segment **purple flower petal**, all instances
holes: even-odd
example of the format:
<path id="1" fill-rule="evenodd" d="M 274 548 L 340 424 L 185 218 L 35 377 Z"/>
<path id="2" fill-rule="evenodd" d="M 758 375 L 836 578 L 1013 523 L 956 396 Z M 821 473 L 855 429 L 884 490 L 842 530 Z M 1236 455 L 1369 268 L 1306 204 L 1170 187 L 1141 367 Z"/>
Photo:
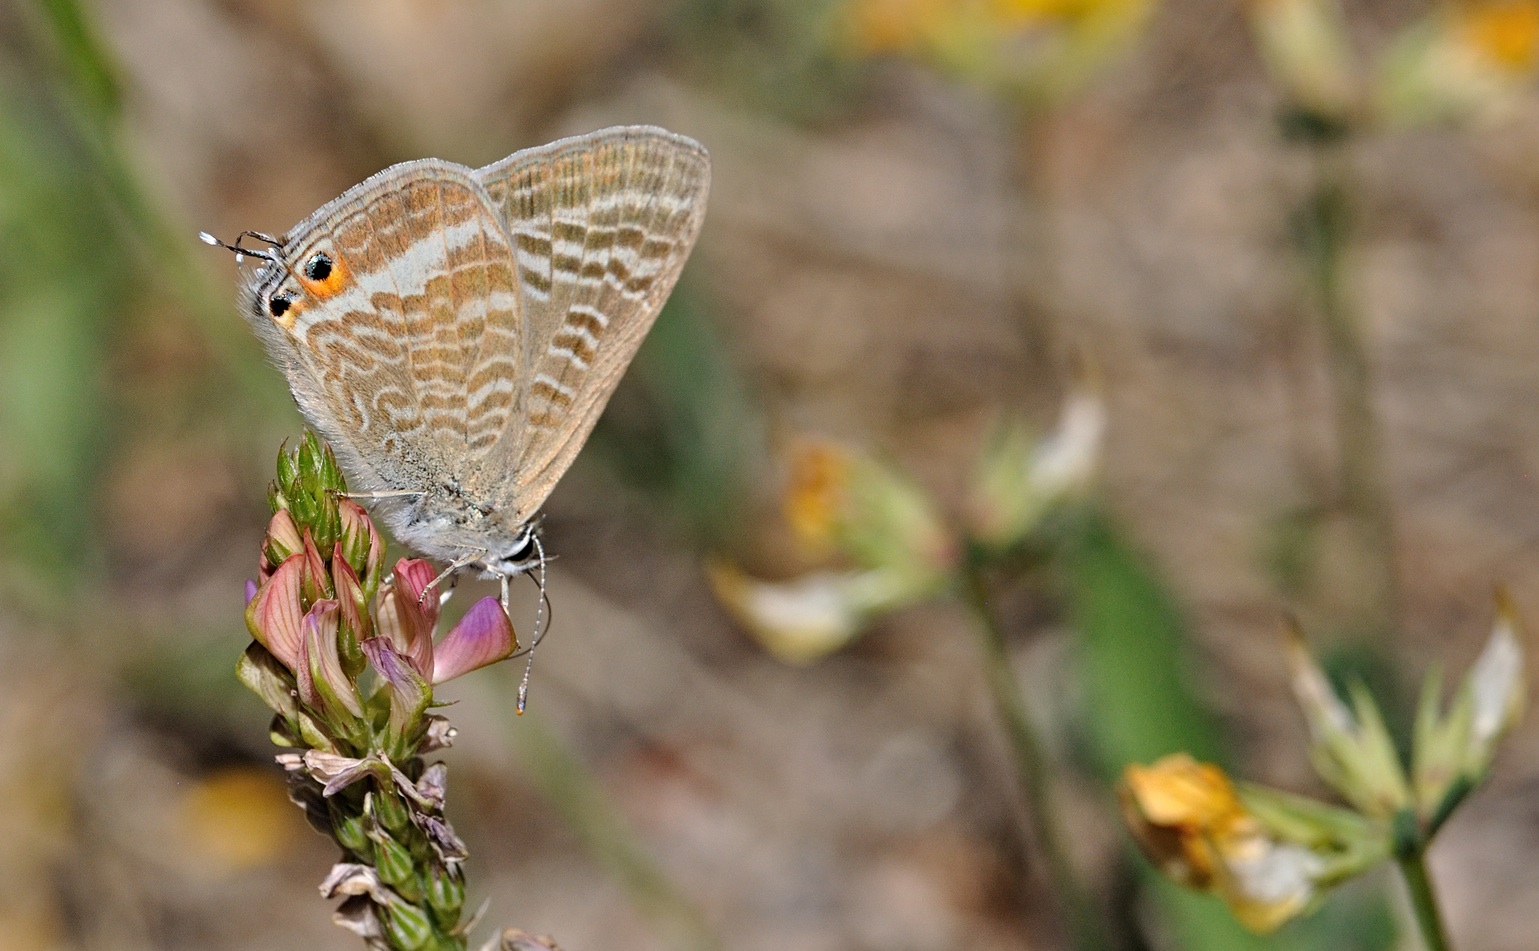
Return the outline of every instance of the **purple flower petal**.
<path id="1" fill-rule="evenodd" d="M 245 583 L 245 591 L 244 604 L 248 606 L 257 593 L 259 587 L 256 581 L 252 579 L 248 579 Z"/>
<path id="2" fill-rule="evenodd" d="M 396 587 L 400 591 L 409 595 L 412 600 L 420 605 L 429 629 L 436 626 L 439 616 L 440 602 L 436 594 L 422 597 L 430 584 L 439 574 L 430 562 L 420 559 L 401 559 L 396 565 L 394 574 Z"/>
<path id="3" fill-rule="evenodd" d="M 388 640 L 397 652 L 408 658 L 422 675 L 426 676 L 432 669 L 433 646 L 432 641 L 437 611 L 437 600 L 432 598 L 432 615 L 428 614 L 428 605 L 420 600 L 421 584 L 420 572 L 409 568 L 409 562 L 402 560 L 398 565 L 393 583 L 384 586 L 378 605 L 378 632 Z M 428 565 L 419 561 L 417 565 Z"/>
<path id="4" fill-rule="evenodd" d="M 431 686 L 423 676 L 417 672 L 413 664 L 405 657 L 384 637 L 375 637 L 362 642 L 361 647 L 371 664 L 388 685 L 391 695 L 389 732 L 392 739 L 398 744 L 403 744 L 408 735 L 415 730 L 432 698 Z"/>
<path id="5" fill-rule="evenodd" d="M 433 683 L 442 683 L 484 666 L 506 659 L 518 648 L 517 640 L 511 623 L 497 598 L 486 597 L 476 603 L 434 649 Z"/>
<path id="6" fill-rule="evenodd" d="M 404 656 L 385 637 L 375 637 L 366 640 L 360 645 L 371 665 L 392 688 L 409 683 L 411 679 L 418 676 Z"/>

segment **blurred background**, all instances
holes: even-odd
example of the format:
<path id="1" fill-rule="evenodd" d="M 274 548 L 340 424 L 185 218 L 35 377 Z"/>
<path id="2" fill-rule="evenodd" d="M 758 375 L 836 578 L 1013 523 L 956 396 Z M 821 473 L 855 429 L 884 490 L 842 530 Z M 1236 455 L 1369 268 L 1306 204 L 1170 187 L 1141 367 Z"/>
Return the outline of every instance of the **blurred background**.
<path id="1" fill-rule="evenodd" d="M 529 715 L 513 717 L 516 662 L 452 684 L 451 816 L 470 849 L 471 902 L 489 901 L 489 923 L 551 933 L 570 951 L 585 949 L 1051 949 L 1069 946 L 986 686 L 968 613 L 945 594 L 878 616 L 811 664 L 777 660 L 712 597 L 708 557 L 778 580 L 808 569 L 779 516 L 788 440 L 817 435 L 875 454 L 953 512 L 1001 419 L 1050 432 L 1069 393 L 1092 391 L 1107 415 L 1095 486 L 996 602 L 1013 667 L 1058 768 L 1059 828 L 1078 873 L 1124 948 L 1411 947 L 1394 881 L 1375 878 L 1328 897 L 1321 912 L 1264 940 L 1238 931 L 1217 903 L 1155 882 L 1122 834 L 1111 784 L 1123 764 L 1183 748 L 1267 783 L 1319 795 L 1288 688 L 1277 618 L 1292 609 L 1333 668 L 1365 676 L 1401 724 L 1429 664 L 1463 670 L 1489 629 L 1493 583 L 1539 617 L 1539 411 L 1539 3 L 1519 0 L 1440 6 L 1397 0 L 1014 0 L 2 0 L 0 31 L 0 945 L 10 950 L 356 948 L 315 893 L 334 851 L 285 800 L 262 708 L 230 675 L 244 644 L 242 581 L 254 574 L 274 456 L 303 424 L 234 306 L 237 269 L 196 233 L 280 232 L 384 165 L 429 155 L 477 166 L 553 138 L 619 123 L 653 123 L 697 138 L 712 151 L 715 178 L 706 226 L 681 284 L 587 449 L 546 506 L 554 627 L 534 666 Z M 1529 949 L 1539 872 L 1539 735 L 1520 727 L 1490 783 L 1450 826 L 1431 856 L 1461 948 Z"/>

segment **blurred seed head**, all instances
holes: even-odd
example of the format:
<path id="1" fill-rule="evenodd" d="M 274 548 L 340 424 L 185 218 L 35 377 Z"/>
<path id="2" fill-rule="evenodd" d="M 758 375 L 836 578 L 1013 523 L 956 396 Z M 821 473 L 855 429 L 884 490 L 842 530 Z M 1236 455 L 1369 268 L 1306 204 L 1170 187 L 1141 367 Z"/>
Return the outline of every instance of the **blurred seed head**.
<path id="1" fill-rule="evenodd" d="M 992 550 L 1004 550 L 1024 542 L 1055 509 L 1075 501 L 1089 489 L 1099 469 L 1108 420 L 1103 399 L 1087 386 L 1068 397 L 1055 430 L 1038 440 L 1022 423 L 1008 426 L 988 445 L 975 471 L 965 510 L 966 523 L 970 539 Z"/>
<path id="2" fill-rule="evenodd" d="M 1366 816 L 1387 820 L 1411 802 L 1411 792 L 1398 753 L 1375 702 L 1361 683 L 1351 684 L 1351 706 L 1343 701 L 1309 650 L 1296 623 L 1289 619 L 1284 626 L 1292 689 L 1310 730 L 1310 756 L 1319 776 Z"/>

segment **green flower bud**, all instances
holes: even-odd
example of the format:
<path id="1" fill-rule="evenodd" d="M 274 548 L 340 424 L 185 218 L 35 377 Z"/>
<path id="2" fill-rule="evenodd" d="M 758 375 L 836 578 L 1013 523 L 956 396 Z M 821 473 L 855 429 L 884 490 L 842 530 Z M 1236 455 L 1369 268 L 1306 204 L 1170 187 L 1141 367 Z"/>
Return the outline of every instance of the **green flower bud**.
<path id="1" fill-rule="evenodd" d="M 340 557 L 345 560 L 361 581 L 365 600 L 373 599 L 381 579 L 384 559 L 384 545 L 381 537 L 364 509 L 351 499 L 341 499 L 338 504 L 340 531 Z"/>
<path id="2" fill-rule="evenodd" d="M 1417 811 L 1430 836 L 1489 772 L 1499 742 L 1522 715 L 1526 707 L 1524 657 L 1517 614 L 1505 592 L 1498 592 L 1496 621 L 1488 641 L 1446 711 L 1441 710 L 1442 673 L 1434 668 L 1424 680 L 1416 722 L 1412 758 Z"/>
<path id="3" fill-rule="evenodd" d="M 420 951 L 431 946 L 434 936 L 432 924 L 425 910 L 404 901 L 397 901 L 389 904 L 380 911 L 381 923 L 393 947 L 408 951 Z"/>
<path id="4" fill-rule="evenodd" d="M 1291 621 L 1286 631 L 1293 689 L 1310 729 L 1310 755 L 1320 777 L 1367 816 L 1386 820 L 1412 802 L 1411 790 L 1398 754 L 1375 702 L 1361 683 L 1351 684 L 1351 707 L 1342 701 L 1306 647 L 1299 629 Z"/>
<path id="5" fill-rule="evenodd" d="M 1006 427 L 985 451 L 974 475 L 967 506 L 968 529 L 972 539 L 989 550 L 1008 549 L 1026 539 L 1053 510 L 1083 493 L 1093 480 L 1098 466 L 1107 423 L 1105 404 L 1087 385 L 1083 392 L 1072 395 L 1065 404 L 1056 430 L 1037 440 L 1021 425 Z"/>
<path id="6" fill-rule="evenodd" d="M 410 893 L 417 890 L 413 857 L 410 850 L 387 834 L 376 828 L 370 836 L 373 842 L 374 865 L 382 881 L 390 885 L 404 897 L 411 901 L 419 900 L 421 896 Z"/>
<path id="7" fill-rule="evenodd" d="M 370 854 L 371 845 L 367 829 L 367 820 L 356 811 L 356 805 L 349 806 L 345 800 L 332 797 L 327 800 L 330 808 L 331 824 L 330 833 L 342 847 L 357 857 L 364 857 Z"/>
<path id="8" fill-rule="evenodd" d="M 463 877 L 456 867 L 442 867 L 435 864 L 428 869 L 426 900 L 437 914 L 441 922 L 451 923 L 457 921 L 465 901 L 465 889 Z"/>
<path id="9" fill-rule="evenodd" d="M 278 478 L 269 489 L 269 498 L 275 509 L 287 509 L 298 526 L 308 530 L 319 550 L 330 552 L 342 532 L 338 506 L 340 496 L 346 492 L 345 482 L 330 450 L 311 432 L 307 432 L 296 450 L 281 452 L 278 461 Z"/>
<path id="10" fill-rule="evenodd" d="M 393 789 L 369 794 L 373 817 L 387 830 L 398 834 L 408 827 L 411 820 L 409 808 Z"/>

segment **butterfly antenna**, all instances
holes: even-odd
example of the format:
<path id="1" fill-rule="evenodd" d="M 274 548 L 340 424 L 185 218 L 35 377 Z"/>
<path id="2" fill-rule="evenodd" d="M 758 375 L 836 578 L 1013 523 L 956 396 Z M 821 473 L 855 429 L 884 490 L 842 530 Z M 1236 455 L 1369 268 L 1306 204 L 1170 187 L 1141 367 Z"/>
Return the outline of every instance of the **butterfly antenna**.
<path id="1" fill-rule="evenodd" d="M 249 249 L 242 246 L 242 241 L 248 237 L 268 244 L 275 248 L 282 248 L 282 242 L 265 233 L 253 231 L 243 231 L 233 245 L 222 241 L 207 232 L 199 232 L 199 238 L 208 245 L 223 248 L 235 254 L 238 264 L 243 262 L 244 257 L 248 256 L 267 261 L 281 267 L 282 263 L 273 251 L 258 249 Z"/>
<path id="2" fill-rule="evenodd" d="M 552 609 L 548 596 L 546 570 L 547 559 L 540 538 L 537 533 L 532 538 L 538 557 L 538 575 L 536 582 L 540 595 L 535 624 L 535 635 L 531 645 L 531 650 L 541 641 L 548 630 Z"/>
<path id="3" fill-rule="evenodd" d="M 538 573 L 529 575 L 536 585 L 540 593 L 535 622 L 535 632 L 529 646 L 523 653 L 527 654 L 526 667 L 517 694 L 516 713 L 521 716 L 525 710 L 533 661 L 533 652 L 543 638 L 549 626 L 549 621 L 553 613 L 546 586 L 546 557 L 538 535 L 530 536 L 538 554 Z"/>

